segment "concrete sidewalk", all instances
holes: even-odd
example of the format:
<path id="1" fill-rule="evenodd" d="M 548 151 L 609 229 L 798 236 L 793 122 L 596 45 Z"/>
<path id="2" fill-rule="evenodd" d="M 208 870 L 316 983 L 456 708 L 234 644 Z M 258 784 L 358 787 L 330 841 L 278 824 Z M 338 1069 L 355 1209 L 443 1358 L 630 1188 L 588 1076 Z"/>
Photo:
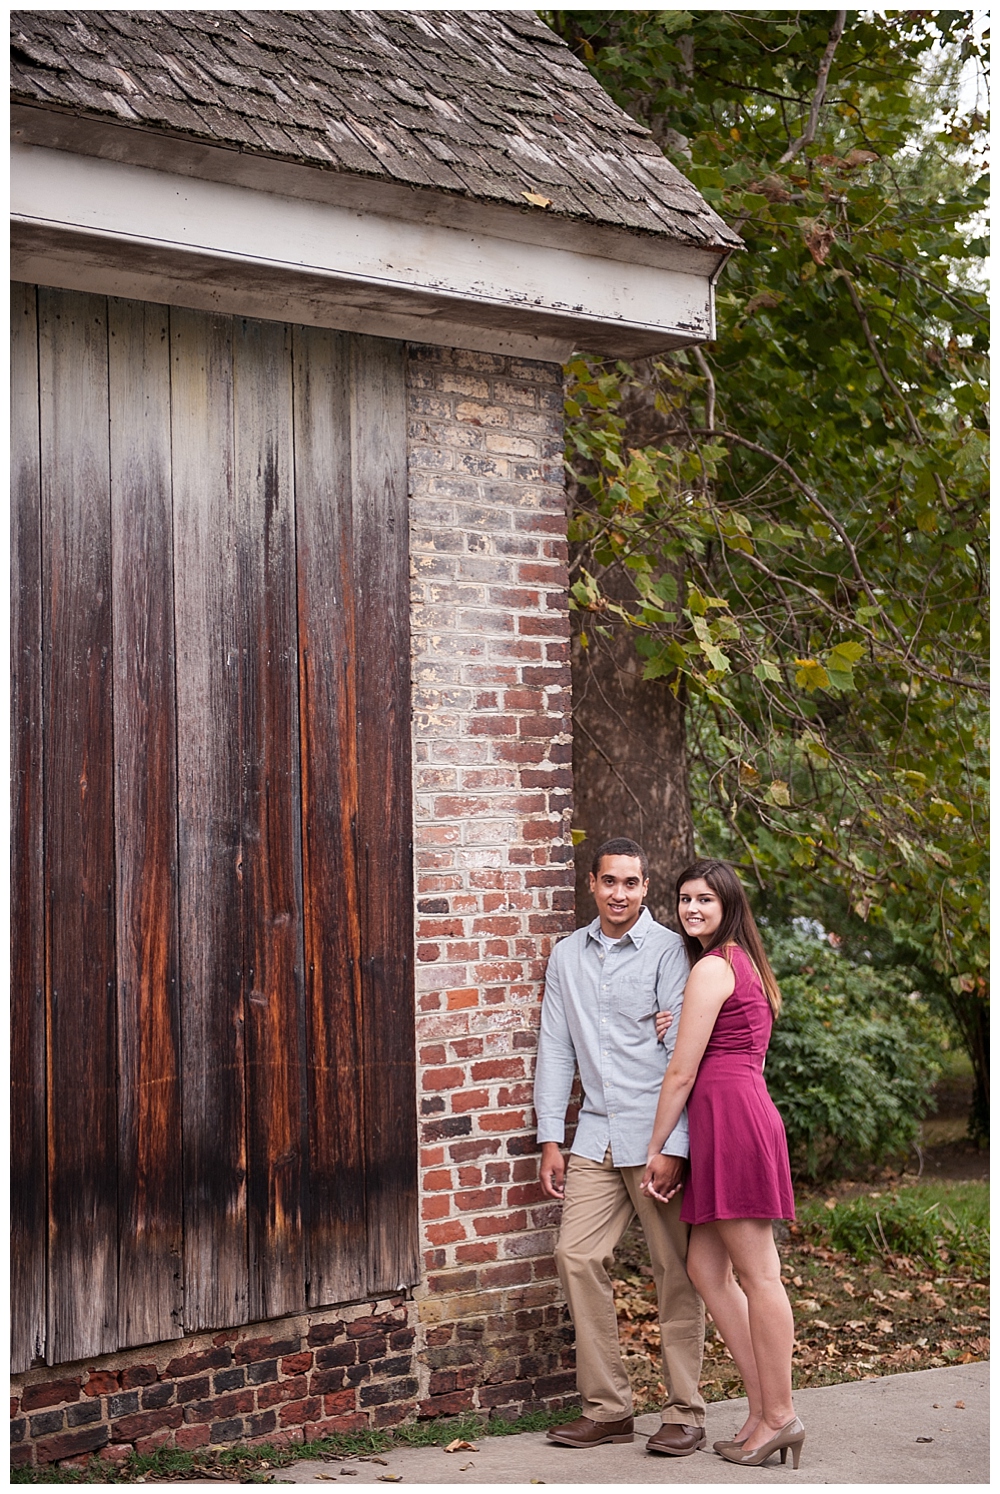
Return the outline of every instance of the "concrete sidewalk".
<path id="1" fill-rule="evenodd" d="M 538 1481 L 549 1485 L 712 1484 L 987 1484 L 989 1480 L 988 1363 L 977 1363 L 798 1391 L 795 1405 L 807 1431 L 799 1471 L 780 1464 L 776 1453 L 764 1467 L 745 1469 L 728 1463 L 711 1452 L 712 1441 L 730 1435 L 746 1414 L 745 1400 L 710 1403 L 708 1410 L 708 1450 L 680 1460 L 646 1454 L 645 1439 L 660 1423 L 656 1414 L 638 1418 L 632 1445 L 606 1445 L 586 1452 L 557 1446 L 540 1433 L 474 1438 L 478 1451 L 447 1454 L 441 1447 L 392 1450 L 377 1461 L 358 1458 L 300 1462 L 276 1474 L 275 1483 L 337 1483 L 343 1487 L 380 1481 L 430 1485 L 527 1485 Z"/>

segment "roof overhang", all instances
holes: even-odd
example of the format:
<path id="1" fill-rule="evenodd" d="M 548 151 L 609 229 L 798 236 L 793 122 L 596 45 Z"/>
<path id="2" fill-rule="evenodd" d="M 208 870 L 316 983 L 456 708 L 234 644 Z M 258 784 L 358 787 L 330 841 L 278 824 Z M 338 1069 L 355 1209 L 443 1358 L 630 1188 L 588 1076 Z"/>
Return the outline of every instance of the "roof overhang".
<path id="1" fill-rule="evenodd" d="M 714 284 L 730 252 L 519 210 L 312 168 L 166 135 L 31 107 L 15 109 L 12 167 L 12 276 L 26 281 L 430 343 L 564 362 L 576 348 L 626 358 L 706 341 L 714 335 Z"/>

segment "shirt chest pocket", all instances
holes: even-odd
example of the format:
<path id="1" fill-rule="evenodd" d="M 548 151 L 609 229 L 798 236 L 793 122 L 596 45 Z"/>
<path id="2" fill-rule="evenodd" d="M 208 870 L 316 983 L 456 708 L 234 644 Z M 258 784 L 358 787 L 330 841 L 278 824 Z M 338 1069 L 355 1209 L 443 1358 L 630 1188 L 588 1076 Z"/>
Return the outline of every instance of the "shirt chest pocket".
<path id="1" fill-rule="evenodd" d="M 649 1020 L 651 1028 L 657 1006 L 655 980 L 652 976 L 647 977 L 636 971 L 631 977 L 624 971 L 614 984 L 612 991 L 612 998 L 616 1011 L 624 1017 L 637 1021 Z"/>

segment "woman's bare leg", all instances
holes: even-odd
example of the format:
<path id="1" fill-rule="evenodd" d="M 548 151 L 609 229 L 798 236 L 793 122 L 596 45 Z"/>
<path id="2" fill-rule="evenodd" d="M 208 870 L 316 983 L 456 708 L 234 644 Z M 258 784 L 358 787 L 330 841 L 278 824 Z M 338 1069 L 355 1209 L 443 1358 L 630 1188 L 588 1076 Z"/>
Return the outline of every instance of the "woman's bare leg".
<path id="1" fill-rule="evenodd" d="M 748 1436 L 757 1425 L 762 1415 L 762 1397 L 751 1334 L 747 1298 L 733 1276 L 733 1265 L 717 1221 L 692 1227 L 688 1244 L 687 1269 L 692 1282 L 704 1301 L 726 1344 L 744 1383 L 749 1403 L 748 1417 L 736 1433 L 737 1438 Z"/>
<path id="2" fill-rule="evenodd" d="M 753 1356 L 761 1416 L 747 1439 L 745 1450 L 750 1451 L 766 1442 L 795 1416 L 792 1399 L 791 1368 L 794 1334 L 792 1311 L 780 1275 L 780 1262 L 769 1220 L 746 1219 L 717 1221 L 713 1225 L 739 1277 L 747 1306 L 748 1328 Z"/>

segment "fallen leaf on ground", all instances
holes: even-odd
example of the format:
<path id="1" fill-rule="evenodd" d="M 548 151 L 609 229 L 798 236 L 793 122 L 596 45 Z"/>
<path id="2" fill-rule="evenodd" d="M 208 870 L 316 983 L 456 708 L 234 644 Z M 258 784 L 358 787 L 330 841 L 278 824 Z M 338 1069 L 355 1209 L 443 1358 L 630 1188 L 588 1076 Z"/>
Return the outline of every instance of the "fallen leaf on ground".
<path id="1" fill-rule="evenodd" d="M 964 1401 L 960 1400 L 955 1402 L 955 1409 L 965 1409 L 965 1405 Z"/>
<path id="2" fill-rule="evenodd" d="M 467 1471 L 472 1469 L 475 1467 L 474 1463 L 470 1462 L 464 1465 L 460 1465 L 459 1471 Z"/>
<path id="3" fill-rule="evenodd" d="M 924 1436 L 920 1436 L 915 1439 L 917 1443 L 931 1443 L 934 1439 L 930 1437 Z"/>
<path id="4" fill-rule="evenodd" d="M 402 1475 L 396 1474 L 386 1474 L 378 1476 L 378 1481 L 391 1482 L 402 1482 Z"/>
<path id="5" fill-rule="evenodd" d="M 464 1451 L 479 1452 L 478 1446 L 471 1442 L 463 1439 L 456 1438 L 443 1449 L 447 1453 L 454 1453 L 458 1451 Z"/>
<path id="6" fill-rule="evenodd" d="M 389 1467 L 388 1463 L 383 1459 L 377 1456 L 372 1456 L 369 1461 L 384 1467 Z"/>

